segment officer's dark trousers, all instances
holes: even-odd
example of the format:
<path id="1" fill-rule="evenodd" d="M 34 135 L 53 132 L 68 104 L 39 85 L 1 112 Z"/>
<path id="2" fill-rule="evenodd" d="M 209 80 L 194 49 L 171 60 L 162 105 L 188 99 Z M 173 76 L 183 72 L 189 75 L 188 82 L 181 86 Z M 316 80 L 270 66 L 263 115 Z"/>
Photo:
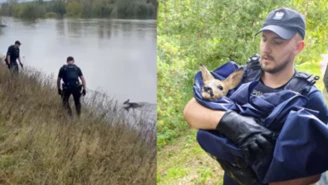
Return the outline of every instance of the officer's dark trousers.
<path id="1" fill-rule="evenodd" d="M 63 99 L 63 103 L 64 107 L 68 112 L 69 115 L 72 116 L 72 111 L 69 103 L 69 99 L 71 95 L 73 95 L 76 111 L 78 116 L 80 116 L 81 112 L 81 105 L 80 101 L 81 93 L 79 88 L 77 87 L 75 88 L 70 88 L 64 89 L 62 99 Z"/>
<path id="2" fill-rule="evenodd" d="M 17 63 L 15 63 L 11 62 L 9 66 L 11 67 L 9 69 L 12 73 L 17 74 L 19 72 L 19 68 Z"/>
<path id="3" fill-rule="evenodd" d="M 236 182 L 228 175 L 226 174 L 228 173 L 224 173 L 224 178 L 223 185 L 238 185 L 240 184 Z"/>

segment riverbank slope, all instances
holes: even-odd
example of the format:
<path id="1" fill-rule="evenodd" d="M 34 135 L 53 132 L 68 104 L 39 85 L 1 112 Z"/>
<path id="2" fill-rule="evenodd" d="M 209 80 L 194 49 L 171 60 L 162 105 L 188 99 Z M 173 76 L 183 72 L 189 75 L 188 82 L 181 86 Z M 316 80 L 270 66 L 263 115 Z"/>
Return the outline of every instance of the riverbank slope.
<path id="1" fill-rule="evenodd" d="M 0 184 L 90 184 L 94 185 L 111 184 L 154 184 L 156 171 L 156 136 L 155 123 L 148 123 L 144 117 L 135 118 L 134 126 L 129 123 L 130 115 L 122 111 L 119 105 L 113 100 L 103 97 L 98 94 L 83 100 L 83 116 L 79 119 L 70 119 L 62 109 L 61 103 L 52 79 L 33 69 L 26 69 L 17 77 L 11 76 L 6 66 L 1 64 L 0 69 Z M 73 101 L 70 106 L 74 108 Z"/>

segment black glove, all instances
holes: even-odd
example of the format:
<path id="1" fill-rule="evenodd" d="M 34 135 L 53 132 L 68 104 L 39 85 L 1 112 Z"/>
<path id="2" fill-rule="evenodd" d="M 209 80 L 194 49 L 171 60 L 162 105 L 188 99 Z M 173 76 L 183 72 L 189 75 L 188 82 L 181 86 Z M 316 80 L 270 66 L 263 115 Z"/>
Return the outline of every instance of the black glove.
<path id="1" fill-rule="evenodd" d="M 252 163 L 261 163 L 267 155 L 272 155 L 274 148 L 276 137 L 275 133 L 274 133 L 262 126 L 258 124 L 254 118 L 242 116 L 235 112 L 230 110 L 228 110 L 223 116 L 218 124 L 217 129 L 222 133 L 240 148 L 246 160 Z"/>
<path id="2" fill-rule="evenodd" d="M 82 91 L 82 95 L 85 96 L 86 94 L 86 90 L 84 88 Z"/>
<path id="3" fill-rule="evenodd" d="M 62 90 L 60 89 L 58 89 L 58 94 L 61 95 L 62 95 Z"/>
<path id="4" fill-rule="evenodd" d="M 23 69 L 23 64 L 21 63 L 20 64 L 20 65 Z"/>
<path id="5" fill-rule="evenodd" d="M 245 162 L 244 162 L 240 159 L 237 164 L 231 165 L 233 164 L 227 163 L 229 162 L 221 161 L 217 160 L 225 172 L 226 173 L 239 184 L 242 185 L 266 185 L 262 183 L 257 179 L 256 175 L 250 166 L 247 166 Z"/>

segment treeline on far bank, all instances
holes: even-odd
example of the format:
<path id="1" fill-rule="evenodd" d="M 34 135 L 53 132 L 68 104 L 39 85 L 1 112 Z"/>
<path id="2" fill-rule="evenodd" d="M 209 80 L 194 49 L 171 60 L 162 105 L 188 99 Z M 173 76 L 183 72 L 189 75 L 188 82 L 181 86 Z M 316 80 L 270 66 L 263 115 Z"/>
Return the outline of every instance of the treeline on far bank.
<path id="1" fill-rule="evenodd" d="M 9 16 L 19 18 L 31 19 L 44 18 L 60 18 L 64 17 L 81 18 L 110 18 L 133 19 L 156 19 L 157 15 L 157 0 L 58 0 L 46 1 L 40 0 L 25 2 L 19 2 L 19 0 L 8 0 L 7 2 L 3 3 L 0 9 L 0 15 L 5 16 Z"/>

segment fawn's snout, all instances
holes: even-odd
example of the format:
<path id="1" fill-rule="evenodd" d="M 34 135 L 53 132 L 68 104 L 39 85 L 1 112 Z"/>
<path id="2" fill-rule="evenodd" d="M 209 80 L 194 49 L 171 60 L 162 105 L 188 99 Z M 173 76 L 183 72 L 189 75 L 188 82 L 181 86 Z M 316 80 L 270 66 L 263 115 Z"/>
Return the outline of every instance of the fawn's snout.
<path id="1" fill-rule="evenodd" d="M 211 87 L 210 87 L 207 85 L 204 86 L 204 91 L 207 91 L 208 92 L 212 90 Z"/>
<path id="2" fill-rule="evenodd" d="M 203 90 L 203 91 L 207 93 L 212 97 L 214 96 L 213 91 L 211 87 L 207 85 L 204 85 Z"/>

